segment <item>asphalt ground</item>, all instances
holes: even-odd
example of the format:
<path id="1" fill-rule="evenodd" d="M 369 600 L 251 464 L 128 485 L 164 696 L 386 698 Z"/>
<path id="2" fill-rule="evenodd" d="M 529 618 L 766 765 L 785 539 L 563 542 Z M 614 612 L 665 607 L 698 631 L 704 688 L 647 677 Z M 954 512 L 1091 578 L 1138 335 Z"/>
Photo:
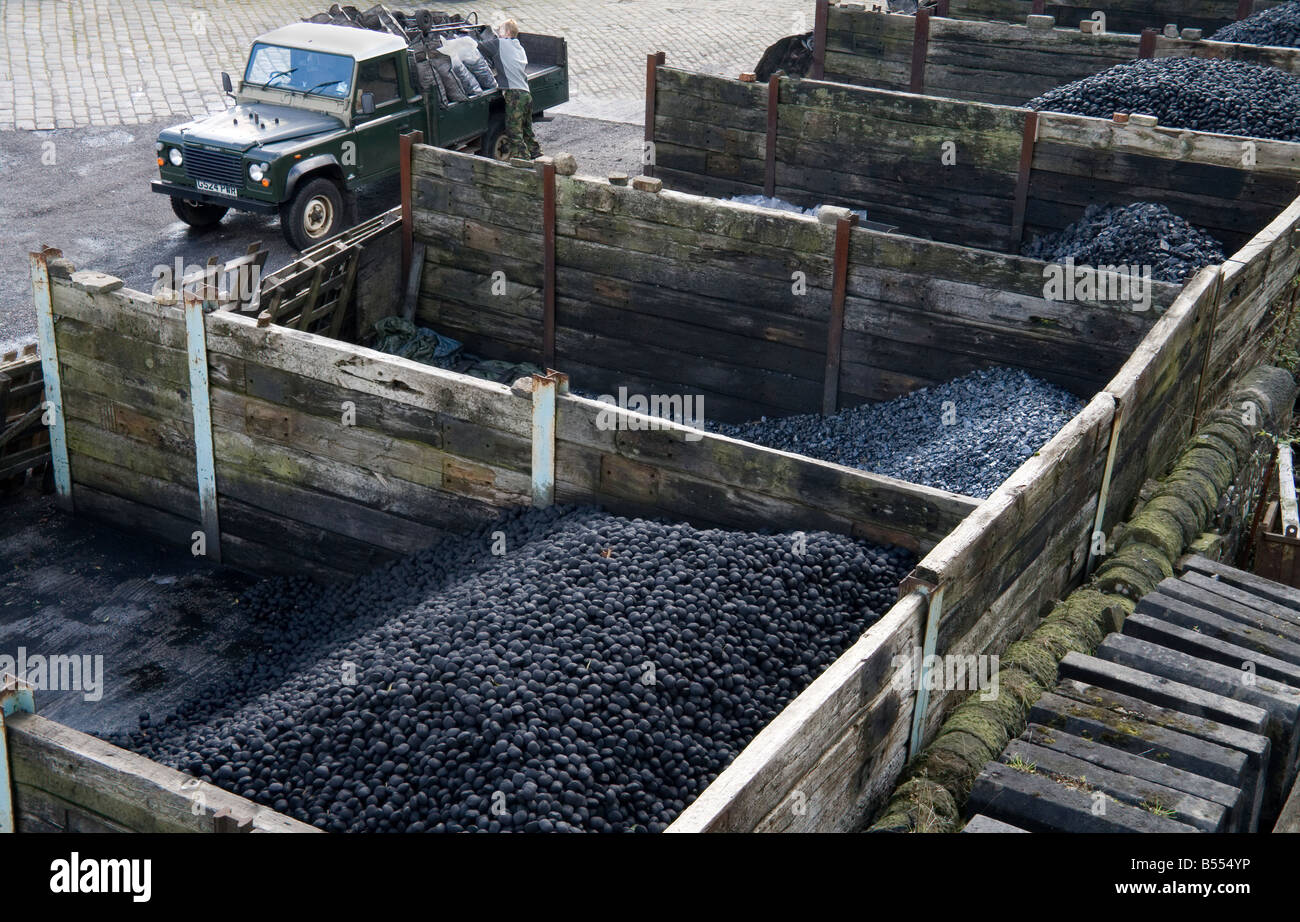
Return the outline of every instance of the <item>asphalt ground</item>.
<path id="1" fill-rule="evenodd" d="M 282 267 L 296 255 L 282 239 L 277 218 L 231 211 L 217 228 L 197 231 L 176 219 L 166 197 L 151 192 L 150 181 L 158 177 L 153 145 L 159 131 L 174 121 L 170 119 L 146 125 L 37 131 L 0 131 L 0 174 L 4 179 L 0 210 L 0 352 L 35 338 L 35 328 L 28 254 L 45 246 L 58 247 L 78 268 L 98 270 L 122 278 L 128 287 L 149 291 L 159 266 L 172 267 L 179 258 L 187 266 L 203 265 L 211 255 L 224 260 L 242 254 L 250 243 L 261 241 L 269 251 L 266 271 Z M 573 152 L 583 174 L 603 176 L 612 172 L 639 173 L 643 131 L 638 125 L 559 114 L 535 127 L 546 153 Z M 357 208 L 362 219 L 399 203 L 396 179 L 377 184 L 360 195 Z"/>

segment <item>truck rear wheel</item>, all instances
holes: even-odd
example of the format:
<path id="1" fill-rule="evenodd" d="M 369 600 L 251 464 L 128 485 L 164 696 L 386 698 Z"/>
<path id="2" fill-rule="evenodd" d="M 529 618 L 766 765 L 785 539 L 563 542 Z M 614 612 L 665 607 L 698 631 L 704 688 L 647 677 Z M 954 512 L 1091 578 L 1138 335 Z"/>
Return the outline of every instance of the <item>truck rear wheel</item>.
<path id="1" fill-rule="evenodd" d="M 500 161 L 508 160 L 506 144 L 507 138 L 504 120 L 499 118 L 493 120 L 487 132 L 483 135 L 479 152 L 481 156 L 488 157 Z"/>
<path id="2" fill-rule="evenodd" d="M 212 226 L 220 222 L 229 209 L 223 206 L 211 205 L 188 200 L 178 197 L 171 197 L 171 202 L 174 213 L 184 222 L 192 227 L 203 228 Z"/>
<path id="3" fill-rule="evenodd" d="M 345 222 L 343 196 L 338 184 L 329 178 L 319 177 L 306 182 L 298 189 L 291 201 L 281 206 L 280 213 L 282 232 L 287 242 L 296 250 L 305 250 L 340 232 Z"/>

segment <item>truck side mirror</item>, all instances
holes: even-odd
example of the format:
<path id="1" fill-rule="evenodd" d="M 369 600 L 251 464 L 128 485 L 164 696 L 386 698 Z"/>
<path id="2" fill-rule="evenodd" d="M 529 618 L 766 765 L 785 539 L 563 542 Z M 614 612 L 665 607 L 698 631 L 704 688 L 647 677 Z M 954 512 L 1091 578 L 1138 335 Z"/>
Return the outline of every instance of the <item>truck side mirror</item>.
<path id="1" fill-rule="evenodd" d="M 361 110 L 362 114 L 367 115 L 373 114 L 375 110 L 375 101 L 373 93 L 364 91 L 361 95 Z"/>
<path id="2" fill-rule="evenodd" d="M 225 72 L 221 72 L 221 79 L 223 92 L 229 95 L 233 95 L 233 86 L 231 78 L 229 74 Z"/>

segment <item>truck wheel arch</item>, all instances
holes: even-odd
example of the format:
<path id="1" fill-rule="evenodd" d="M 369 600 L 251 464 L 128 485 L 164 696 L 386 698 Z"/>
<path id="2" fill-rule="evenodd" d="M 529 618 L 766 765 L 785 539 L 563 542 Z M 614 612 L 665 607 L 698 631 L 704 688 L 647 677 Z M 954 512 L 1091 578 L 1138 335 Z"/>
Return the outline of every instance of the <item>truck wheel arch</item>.
<path id="1" fill-rule="evenodd" d="M 305 179 L 315 174 L 325 175 L 342 185 L 344 181 L 344 173 L 335 156 L 331 154 L 319 154 L 305 159 L 294 164 L 287 175 L 285 187 L 285 201 L 291 200 L 299 183 Z"/>

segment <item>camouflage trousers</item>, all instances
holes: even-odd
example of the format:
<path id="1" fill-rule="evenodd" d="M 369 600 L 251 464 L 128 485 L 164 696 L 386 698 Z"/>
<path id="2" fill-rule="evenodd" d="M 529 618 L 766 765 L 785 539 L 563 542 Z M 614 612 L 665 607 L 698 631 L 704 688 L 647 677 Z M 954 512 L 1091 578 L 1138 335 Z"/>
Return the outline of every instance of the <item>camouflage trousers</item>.
<path id="1" fill-rule="evenodd" d="M 503 91 L 505 103 L 505 151 L 507 158 L 518 158 L 531 159 L 541 156 L 542 150 L 533 133 L 532 120 L 532 96 L 528 91 L 507 89 Z"/>

